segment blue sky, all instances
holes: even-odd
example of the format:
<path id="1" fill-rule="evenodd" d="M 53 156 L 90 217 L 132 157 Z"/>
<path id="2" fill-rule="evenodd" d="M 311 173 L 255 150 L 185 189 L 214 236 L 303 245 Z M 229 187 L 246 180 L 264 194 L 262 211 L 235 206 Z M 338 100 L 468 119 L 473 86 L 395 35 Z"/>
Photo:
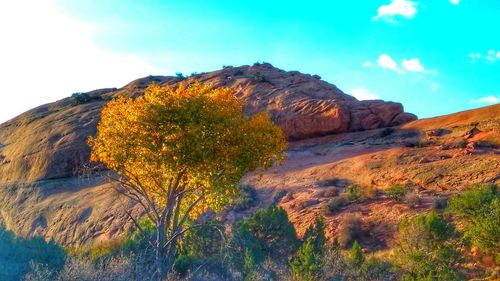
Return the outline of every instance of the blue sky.
<path id="1" fill-rule="evenodd" d="M 362 99 L 379 98 L 403 103 L 406 109 L 422 118 L 440 115 L 500 102 L 500 33 L 498 21 L 500 14 L 500 2 L 488 0 L 412 0 L 320 1 L 216 1 L 133 1 L 19 0 L 0 3 L 0 81 L 2 85 L 2 102 L 0 106 L 0 123 L 34 106 L 68 96 L 73 92 L 106 87 L 120 87 L 134 79 L 151 74 L 172 75 L 176 72 L 188 73 L 216 70 L 225 65 L 239 65 L 265 61 L 283 69 L 319 75 L 325 80 L 336 85 L 344 91 Z"/>

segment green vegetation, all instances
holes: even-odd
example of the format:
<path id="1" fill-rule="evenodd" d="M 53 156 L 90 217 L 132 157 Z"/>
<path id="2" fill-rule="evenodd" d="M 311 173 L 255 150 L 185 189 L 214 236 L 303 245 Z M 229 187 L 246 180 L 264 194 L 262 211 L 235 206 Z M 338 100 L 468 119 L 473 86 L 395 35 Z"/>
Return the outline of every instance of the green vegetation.
<path id="1" fill-rule="evenodd" d="M 286 212 L 278 207 L 272 206 L 260 210 L 250 217 L 235 222 L 228 232 L 228 226 L 217 220 L 210 220 L 200 224 L 189 223 L 191 227 L 180 239 L 175 259 L 174 272 L 170 280 L 291 280 L 300 281 L 359 280 L 364 281 L 381 280 L 463 280 L 461 265 L 467 262 L 465 252 L 469 251 L 468 244 L 463 242 L 462 236 L 444 216 L 433 212 L 405 219 L 400 224 L 392 257 L 388 260 L 382 260 L 366 252 L 357 241 L 365 239 L 361 215 L 352 214 L 344 218 L 336 238 L 328 242 L 325 235 L 325 221 L 319 217 L 307 228 L 302 239 L 298 238 Z M 52 243 L 52 250 L 41 250 L 46 253 L 59 251 L 63 256 L 36 258 L 24 258 L 24 272 L 28 271 L 29 260 L 34 259 L 32 270 L 26 277 L 26 281 L 57 280 L 144 280 L 154 275 L 154 253 L 143 234 L 154 236 L 156 232 L 154 224 L 149 219 L 140 219 L 139 223 L 144 232 L 135 231 L 125 236 L 121 243 L 89 249 L 86 255 L 67 258 L 63 268 L 64 253 Z M 498 227 L 498 224 L 491 224 L 493 218 L 497 218 L 498 195 L 496 186 L 477 186 L 451 199 L 445 214 L 449 214 L 465 223 L 464 235 L 473 245 L 481 248 L 484 253 L 495 253 L 498 244 L 493 243 L 497 237 L 490 227 Z M 482 213 L 492 217 L 490 218 L 478 219 Z M 58 259 L 57 264 L 50 264 Z"/>
<path id="2" fill-rule="evenodd" d="M 461 258 L 460 251 L 463 247 L 460 243 L 459 234 L 453 226 L 435 213 L 431 213 L 427 215 L 419 215 L 416 217 L 402 221 L 399 228 L 397 240 L 398 242 L 395 251 L 394 261 L 404 272 L 402 280 L 462 280 L 461 275 L 457 267 Z"/>
<path id="3" fill-rule="evenodd" d="M 0 225 L 0 280 L 10 281 L 19 280 L 19 278 L 29 271 L 31 262 L 44 265 L 52 270 L 58 270 L 62 268 L 66 255 L 61 247 L 57 245 L 52 241 L 46 242 L 42 237 L 26 238 L 16 237 L 12 231 L 7 230 L 4 226 Z"/>
<path id="4" fill-rule="evenodd" d="M 75 101 L 75 105 L 87 103 L 91 101 L 93 99 L 86 93 L 76 92 L 71 95 L 71 96 Z"/>
<path id="5" fill-rule="evenodd" d="M 446 212 L 458 218 L 464 225 L 464 236 L 470 241 L 472 245 L 479 248 L 485 254 L 494 255 L 500 263 L 500 193 L 496 185 L 477 185 L 471 187 L 469 190 L 450 198 Z"/>
<path id="6" fill-rule="evenodd" d="M 408 192 L 409 193 L 411 190 L 405 185 L 399 184 L 395 184 L 385 190 L 386 194 L 395 201 L 402 202 Z"/>
<path id="7" fill-rule="evenodd" d="M 243 257 L 246 251 L 248 250 L 256 263 L 261 263 L 268 257 L 278 260 L 285 260 L 294 253 L 298 246 L 299 242 L 294 227 L 288 219 L 286 211 L 278 207 L 273 206 L 266 209 L 257 211 L 253 216 L 245 220 L 236 223 L 233 229 L 234 232 L 232 242 L 233 246 L 236 251 L 235 256 L 237 264 L 243 261 L 238 262 L 238 257 Z"/>
<path id="8" fill-rule="evenodd" d="M 300 247 L 297 252 L 295 257 L 291 260 L 290 265 L 293 277 L 298 280 L 311 281 L 318 280 L 321 270 L 321 257 L 315 252 L 312 237 L 309 237 Z"/>

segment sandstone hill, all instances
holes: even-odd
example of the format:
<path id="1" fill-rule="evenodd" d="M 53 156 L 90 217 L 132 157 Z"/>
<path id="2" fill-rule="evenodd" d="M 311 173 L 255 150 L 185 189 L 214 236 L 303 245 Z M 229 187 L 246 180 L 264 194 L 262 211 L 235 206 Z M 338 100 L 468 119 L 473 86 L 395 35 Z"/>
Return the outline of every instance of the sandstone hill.
<path id="1" fill-rule="evenodd" d="M 448 116 L 415 121 L 417 116 L 404 112 L 401 104 L 381 101 L 359 101 L 316 76 L 284 71 L 267 64 L 251 66 L 226 67 L 218 71 L 194 75 L 186 79 L 174 77 L 151 76 L 134 81 L 122 88 L 101 89 L 87 93 L 81 99 L 71 97 L 33 109 L 5 123 L 0 125 L 0 220 L 17 233 L 24 235 L 42 235 L 64 245 L 78 245 L 114 239 L 131 226 L 122 210 L 133 206 L 115 193 L 111 186 L 99 173 L 87 173 L 89 150 L 85 143 L 87 137 L 95 132 L 101 109 L 107 101 L 118 95 L 139 96 L 151 82 L 175 86 L 181 82 L 191 82 L 195 79 L 217 86 L 230 86 L 238 89 L 237 96 L 245 102 L 245 113 L 250 114 L 264 110 L 268 111 L 290 141 L 289 156 L 282 167 L 261 177 L 247 175 L 243 182 L 257 189 L 261 205 L 270 204 L 275 194 L 285 195 L 278 203 L 287 209 L 300 232 L 326 204 L 325 188 L 334 188 L 340 192 L 353 182 L 363 187 L 378 189 L 381 193 L 370 200 L 349 205 L 339 213 L 327 217 L 330 235 L 336 231 L 340 218 L 349 211 L 358 211 L 365 215 L 366 224 L 387 221 L 388 227 L 404 214 L 426 210 L 425 203 L 419 210 L 398 205 L 383 196 L 383 189 L 394 183 L 405 183 L 413 185 L 429 196 L 446 195 L 462 188 L 470 183 L 499 181 L 500 105 L 493 106 Z M 390 231 L 382 231 L 374 236 L 383 239 Z M 227 220 L 238 214 L 227 213 Z"/>

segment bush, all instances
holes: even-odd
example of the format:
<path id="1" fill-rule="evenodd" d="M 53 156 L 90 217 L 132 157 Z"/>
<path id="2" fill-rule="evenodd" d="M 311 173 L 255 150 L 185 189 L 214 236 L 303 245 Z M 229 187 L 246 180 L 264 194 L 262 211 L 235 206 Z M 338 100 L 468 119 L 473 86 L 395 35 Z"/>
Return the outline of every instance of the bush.
<path id="1" fill-rule="evenodd" d="M 176 78 L 183 80 L 187 78 L 184 74 L 180 72 L 176 72 L 175 74 Z"/>
<path id="2" fill-rule="evenodd" d="M 346 275 L 347 271 L 346 270 L 347 266 L 344 258 L 341 253 L 340 245 L 337 239 L 334 239 L 333 243 L 329 244 L 326 248 L 325 253 L 323 260 L 323 268 L 322 273 L 324 280 L 346 280 Z"/>
<path id="3" fill-rule="evenodd" d="M 356 213 L 350 213 L 345 215 L 342 221 L 338 230 L 338 241 L 341 247 L 346 248 L 350 246 L 355 240 L 359 240 L 365 236 L 366 232 L 363 226 L 363 222 L 360 214 Z"/>
<path id="4" fill-rule="evenodd" d="M 410 191 L 408 187 L 405 185 L 399 184 L 395 184 L 385 190 L 386 194 L 395 201 L 402 202 L 405 197 L 406 194 Z"/>
<path id="5" fill-rule="evenodd" d="M 343 196 L 342 195 L 330 199 L 326 205 L 325 204 L 324 211 L 325 215 L 332 215 L 336 213 L 341 210 L 341 208 L 347 204 L 349 202 L 348 201 L 345 196 Z"/>
<path id="6" fill-rule="evenodd" d="M 46 265 L 44 266 L 50 270 L 57 270 L 62 268 L 66 254 L 64 253 L 63 249 L 53 242 L 54 241 L 47 242 L 41 237 L 28 238 L 16 237 L 12 231 L 7 230 L 0 224 L 0 280 L 4 280 L 8 281 L 13 280 L 19 280 L 23 275 L 27 273 L 30 268 L 30 262 Z"/>
<path id="7" fill-rule="evenodd" d="M 93 99 L 86 93 L 77 92 L 75 93 L 74 93 L 70 96 L 75 100 L 75 104 L 82 104 L 90 102 Z"/>
<path id="8" fill-rule="evenodd" d="M 431 213 L 427 215 L 421 215 L 401 222 L 397 236 L 397 244 L 395 249 L 393 258 L 395 263 L 404 271 L 403 280 L 461 280 L 461 275 L 457 267 L 461 259 L 460 253 L 457 251 L 461 247 L 458 233 L 453 226 L 440 217 L 435 213 Z"/>
<path id="9" fill-rule="evenodd" d="M 323 256 L 326 241 L 325 232 L 325 226 L 324 219 L 321 217 L 317 217 L 315 220 L 314 224 L 310 225 L 306 230 L 304 234 L 303 240 L 305 241 L 310 238 L 312 239 L 313 247 L 315 253 L 319 255 L 320 258 L 324 257 Z"/>
<path id="10" fill-rule="evenodd" d="M 231 243 L 234 253 L 232 253 L 233 262 L 235 262 L 237 268 L 243 268 L 243 257 L 246 250 L 250 251 L 255 262 L 260 264 L 267 256 L 279 260 L 285 260 L 296 250 L 299 243 L 294 227 L 289 220 L 286 211 L 280 207 L 272 206 L 258 211 L 251 217 L 245 220 L 236 222 L 233 226 L 233 235 Z"/>
<path id="11" fill-rule="evenodd" d="M 359 185 L 355 184 L 353 184 L 347 187 L 349 188 L 346 189 L 347 199 L 350 201 L 354 201 L 358 200 L 363 199 L 363 193 L 362 189 Z"/>
<path id="12" fill-rule="evenodd" d="M 46 280 L 61 281 L 75 280 L 82 281 L 92 281 L 96 280 L 103 281 L 118 281 L 141 280 L 152 280 L 155 271 L 151 266 L 151 261 L 142 261 L 140 256 L 132 256 L 128 257 L 118 256 L 96 262 L 83 258 L 72 257 L 67 259 L 62 270 L 58 271 L 52 270 L 41 264 L 33 264 L 30 272 L 26 275 L 24 280 L 35 281 L 48 281 Z"/>
<path id="13" fill-rule="evenodd" d="M 464 224 L 464 236 L 469 239 L 473 246 L 477 247 L 485 254 L 495 255 L 500 263 L 500 194 L 497 185 L 475 185 L 463 193 L 450 198 L 446 212 L 459 218 Z"/>

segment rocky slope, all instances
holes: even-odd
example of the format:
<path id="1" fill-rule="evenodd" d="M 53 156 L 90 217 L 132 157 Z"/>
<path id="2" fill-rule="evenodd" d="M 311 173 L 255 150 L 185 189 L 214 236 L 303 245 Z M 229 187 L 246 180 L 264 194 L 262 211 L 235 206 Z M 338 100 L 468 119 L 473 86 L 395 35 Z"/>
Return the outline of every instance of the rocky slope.
<path id="1" fill-rule="evenodd" d="M 246 115 L 266 109 L 281 127 L 290 141 L 289 157 L 279 169 L 279 173 L 269 173 L 260 178 L 249 175 L 242 181 L 258 189 L 264 205 L 270 203 L 271 195 L 283 190 L 291 194 L 281 204 L 290 211 L 292 219 L 301 230 L 327 201 L 320 193 L 325 186 L 334 185 L 340 190 L 350 183 L 382 189 L 395 182 L 408 182 L 433 192 L 450 192 L 470 182 L 498 181 L 499 160 L 498 147 L 500 105 L 445 117 L 415 121 L 415 116 L 404 112 L 401 104 L 381 101 L 358 101 L 316 76 L 283 71 L 266 64 L 252 66 L 226 67 L 221 70 L 189 77 L 186 81 L 191 82 L 195 79 L 217 86 L 236 86 L 238 97 L 244 100 Z M 86 169 L 89 152 L 85 142 L 87 137 L 94 134 L 100 111 L 106 101 L 118 95 L 130 97 L 140 95 L 150 82 L 155 82 L 164 85 L 177 85 L 182 80 L 174 77 L 151 76 L 134 81 L 120 89 L 102 89 L 88 93 L 88 99 L 79 102 L 74 98 L 68 98 L 36 108 L 0 125 L 0 218 L 9 228 L 22 235 L 42 235 L 63 244 L 79 245 L 116 238 L 131 225 L 122 209 L 131 207 L 129 203 L 116 195 L 111 184 L 98 174 L 89 174 Z M 380 219 L 395 220 L 398 216 L 388 217 L 399 209 L 386 199 L 379 199 L 359 204 L 360 208 L 375 212 Z M 330 232 L 335 232 L 341 213 L 328 218 Z M 478 123 L 470 136 L 463 137 L 472 123 Z M 389 130 L 383 127 L 406 124 Z M 357 208 L 358 203 L 346 208 Z"/>
<path id="2" fill-rule="evenodd" d="M 203 74 L 194 75 L 185 80 L 173 77 L 151 76 L 134 81 L 119 90 L 115 88 L 98 90 L 88 93 L 90 99 L 80 103 L 73 98 L 68 98 L 33 109 L 5 123 L 0 126 L 0 183 L 43 180 L 72 176 L 87 162 L 89 153 L 85 141 L 89 135 L 94 135 L 99 117 L 99 113 L 105 102 L 119 95 L 130 97 L 140 95 L 149 84 L 153 82 L 163 85 L 177 86 L 180 82 L 190 83 L 196 79 L 202 82 L 209 83 L 215 87 L 224 86 L 233 87 L 238 90 L 237 97 L 245 102 L 245 113 L 250 114 L 266 110 L 272 115 L 274 121 L 280 125 L 288 139 L 293 140 L 349 131 L 357 131 L 397 125 L 417 119 L 414 115 L 403 112 L 403 106 L 398 103 L 379 101 L 359 101 L 341 91 L 333 85 L 323 81 L 316 76 L 305 75 L 298 72 L 288 72 L 275 68 L 269 64 L 260 64 L 255 66 L 227 67 L 221 70 Z"/>

